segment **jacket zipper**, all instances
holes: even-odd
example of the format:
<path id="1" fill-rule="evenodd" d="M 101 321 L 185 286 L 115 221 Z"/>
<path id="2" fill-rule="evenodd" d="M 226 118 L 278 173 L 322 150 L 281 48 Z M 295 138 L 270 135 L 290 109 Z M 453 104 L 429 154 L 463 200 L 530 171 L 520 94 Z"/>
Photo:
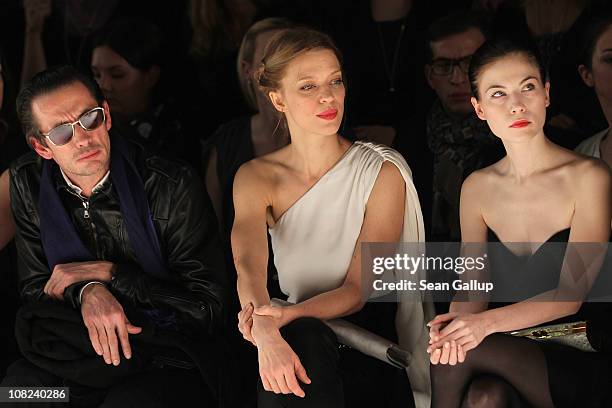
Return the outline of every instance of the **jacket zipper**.
<path id="1" fill-rule="evenodd" d="M 91 229 L 96 255 L 100 256 L 98 249 L 98 243 L 95 224 L 91 221 L 90 214 L 90 201 L 85 199 L 81 196 L 78 197 L 81 198 L 83 207 L 84 207 L 84 211 L 83 215 L 84 219 L 89 220 L 89 224 Z"/>

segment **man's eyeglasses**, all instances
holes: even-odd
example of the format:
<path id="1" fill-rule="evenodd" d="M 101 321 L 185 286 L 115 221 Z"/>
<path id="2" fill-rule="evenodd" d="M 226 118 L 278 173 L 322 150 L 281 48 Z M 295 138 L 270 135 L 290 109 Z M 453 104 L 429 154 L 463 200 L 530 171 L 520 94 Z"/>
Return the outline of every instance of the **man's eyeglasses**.
<path id="1" fill-rule="evenodd" d="M 105 122 L 105 115 L 103 107 L 96 107 L 86 112 L 78 118 L 75 122 L 62 124 L 54 128 L 44 135 L 41 131 L 41 135 L 47 138 L 53 145 L 58 146 L 64 145 L 70 141 L 74 134 L 74 126 L 77 124 L 86 131 L 91 131 L 96 129 Z"/>
<path id="2" fill-rule="evenodd" d="M 463 73 L 468 73 L 470 61 L 472 56 L 471 55 L 460 59 L 442 59 L 442 58 L 434 60 L 431 65 L 432 73 L 439 76 L 446 76 L 451 75 L 453 71 L 455 66 L 458 66 Z"/>

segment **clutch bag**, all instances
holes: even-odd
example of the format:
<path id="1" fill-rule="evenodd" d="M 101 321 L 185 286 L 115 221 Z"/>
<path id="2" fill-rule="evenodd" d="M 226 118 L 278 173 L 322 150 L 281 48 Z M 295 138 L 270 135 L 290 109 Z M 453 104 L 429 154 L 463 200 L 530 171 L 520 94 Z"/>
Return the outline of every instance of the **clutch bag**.
<path id="1" fill-rule="evenodd" d="M 597 351 L 591 345 L 587 337 L 587 325 L 586 321 L 575 322 L 541 326 L 509 332 L 510 335 L 527 338 L 538 341 L 552 342 L 568 346 L 587 352 L 593 352 Z"/>

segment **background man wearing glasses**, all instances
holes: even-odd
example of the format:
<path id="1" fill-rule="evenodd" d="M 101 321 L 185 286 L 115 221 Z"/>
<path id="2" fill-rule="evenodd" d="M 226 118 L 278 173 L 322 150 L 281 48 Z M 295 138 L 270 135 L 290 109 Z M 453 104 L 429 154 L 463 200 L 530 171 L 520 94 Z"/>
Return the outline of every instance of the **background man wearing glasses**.
<path id="1" fill-rule="evenodd" d="M 501 144 L 490 132 L 487 124 L 477 118 L 470 102 L 471 93 L 468 75 L 469 59 L 485 40 L 485 28 L 478 16 L 463 12 L 459 12 L 444 17 L 432 23 L 428 30 L 427 57 L 428 62 L 425 67 L 425 75 L 430 86 L 438 96 L 427 117 L 427 141 L 434 157 L 434 165 L 431 232 L 429 240 L 448 241 L 460 241 L 459 214 L 459 199 L 462 182 L 472 171 L 494 162 L 504 153 Z"/>
<path id="2" fill-rule="evenodd" d="M 112 122 L 108 106 L 94 81 L 65 65 L 38 73 L 18 96 L 18 113 L 28 142 L 36 152 L 22 157 L 11 166 L 11 185 L 12 209 L 17 227 L 16 241 L 19 259 L 19 288 L 23 304 L 17 316 L 16 337 L 24 357 L 9 368 L 1 386 L 70 386 L 70 401 L 85 405 L 183 406 L 196 397 L 203 407 L 220 387 L 214 359 L 221 352 L 215 339 L 222 323 L 224 271 L 216 237 L 216 223 L 208 198 L 203 195 L 200 181 L 192 170 L 180 164 L 152 155 L 110 131 Z"/>

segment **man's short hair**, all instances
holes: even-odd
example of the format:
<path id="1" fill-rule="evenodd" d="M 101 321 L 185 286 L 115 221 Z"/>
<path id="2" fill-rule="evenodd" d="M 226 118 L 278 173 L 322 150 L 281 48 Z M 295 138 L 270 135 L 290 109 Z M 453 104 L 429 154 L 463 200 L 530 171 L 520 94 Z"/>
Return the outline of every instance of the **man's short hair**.
<path id="1" fill-rule="evenodd" d="M 457 11 L 442 17 L 434 21 L 429 27 L 427 31 L 425 50 L 426 61 L 431 62 L 433 59 L 433 51 L 431 46 L 432 42 L 438 41 L 450 36 L 464 32 L 472 28 L 479 30 L 486 39 L 488 32 L 488 28 L 486 20 L 483 15 L 475 12 L 463 11 Z"/>
<path id="2" fill-rule="evenodd" d="M 24 135 L 28 144 L 31 137 L 35 138 L 43 144 L 45 144 L 44 137 L 41 135 L 39 127 L 33 116 L 32 109 L 32 102 L 36 97 L 53 92 L 65 86 L 73 84 L 78 82 L 84 85 L 88 90 L 93 98 L 101 105 L 104 100 L 104 97 L 98 85 L 92 78 L 73 67 L 68 65 L 62 65 L 53 67 L 36 74 L 22 89 L 17 96 L 16 105 L 17 114 L 20 121 Z"/>

